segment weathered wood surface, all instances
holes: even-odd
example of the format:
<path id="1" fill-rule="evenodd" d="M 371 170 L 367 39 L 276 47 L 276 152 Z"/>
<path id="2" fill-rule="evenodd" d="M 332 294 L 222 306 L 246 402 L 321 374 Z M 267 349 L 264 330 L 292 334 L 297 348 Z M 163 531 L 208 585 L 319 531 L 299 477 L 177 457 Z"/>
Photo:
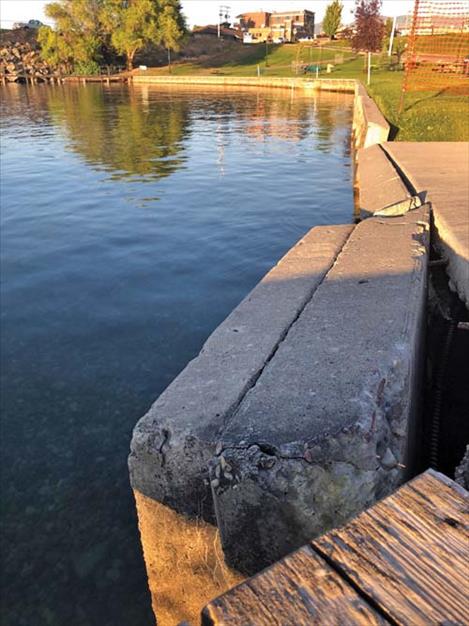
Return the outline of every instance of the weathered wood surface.
<path id="1" fill-rule="evenodd" d="M 202 616 L 202 626 L 224 625 L 229 626 L 311 626 L 320 624 L 325 626 L 384 625 L 389 623 L 372 609 L 347 582 L 308 546 L 304 546 L 273 566 L 211 602 L 204 610 Z"/>
<path id="2" fill-rule="evenodd" d="M 204 610 L 202 616 L 202 626 L 280 626 L 383 624 L 398 626 L 466 626 L 469 622 L 469 569 L 468 492 L 441 474 L 429 470 L 363 513 L 341 529 L 326 534 L 211 602 Z"/>
<path id="3" fill-rule="evenodd" d="M 313 548 L 320 552 L 342 574 L 360 588 L 361 592 L 377 604 L 381 610 L 393 623 L 405 625 L 467 625 L 469 621 L 469 558 L 468 493 L 444 476 L 430 470 L 400 489 L 394 494 L 360 515 L 342 529 L 333 531 L 313 542 Z"/>

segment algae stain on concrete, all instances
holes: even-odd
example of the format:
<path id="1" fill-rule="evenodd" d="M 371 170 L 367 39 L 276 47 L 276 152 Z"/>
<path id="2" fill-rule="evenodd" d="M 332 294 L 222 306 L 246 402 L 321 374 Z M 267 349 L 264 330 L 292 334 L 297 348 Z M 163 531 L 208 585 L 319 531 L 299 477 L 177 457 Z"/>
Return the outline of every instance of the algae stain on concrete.
<path id="1" fill-rule="evenodd" d="M 243 577 L 225 564 L 218 528 L 200 519 L 192 519 L 177 513 L 172 509 L 134 490 L 134 494 L 138 513 L 140 534 L 147 571 L 153 610 L 157 618 L 159 626 L 172 626 L 185 620 L 195 624 L 199 623 L 201 610 L 210 600 L 242 581 Z"/>

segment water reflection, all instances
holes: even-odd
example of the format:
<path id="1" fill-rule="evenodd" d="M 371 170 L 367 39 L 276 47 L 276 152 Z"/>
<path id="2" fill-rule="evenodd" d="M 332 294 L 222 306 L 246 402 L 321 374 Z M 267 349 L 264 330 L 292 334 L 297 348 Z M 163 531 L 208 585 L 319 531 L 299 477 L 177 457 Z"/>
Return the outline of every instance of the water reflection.
<path id="1" fill-rule="evenodd" d="M 151 87 L 9 86 L 2 90 L 2 175 L 0 181 L 2 209 L 2 390 L 1 455 L 3 624 L 10 626 L 54 625 L 141 626 L 152 622 L 126 466 L 131 429 L 150 404 L 200 348 L 206 337 L 278 258 L 308 229 L 316 224 L 350 221 L 352 213 L 351 169 L 348 157 L 352 100 L 335 94 L 313 97 L 274 90 L 156 89 Z"/>
<path id="2" fill-rule="evenodd" d="M 48 97 L 48 106 L 53 120 L 65 129 L 69 141 L 68 148 L 79 153 L 91 164 L 99 165 L 112 172 L 115 179 L 136 175 L 148 180 L 166 177 L 182 167 L 185 161 L 184 152 L 184 142 L 189 132 L 189 102 L 178 102 L 177 106 L 173 106 L 170 98 L 156 102 L 149 107 L 149 100 L 133 89 L 123 90 L 116 94 L 116 90 L 87 88 L 81 89 L 53 90 Z"/>

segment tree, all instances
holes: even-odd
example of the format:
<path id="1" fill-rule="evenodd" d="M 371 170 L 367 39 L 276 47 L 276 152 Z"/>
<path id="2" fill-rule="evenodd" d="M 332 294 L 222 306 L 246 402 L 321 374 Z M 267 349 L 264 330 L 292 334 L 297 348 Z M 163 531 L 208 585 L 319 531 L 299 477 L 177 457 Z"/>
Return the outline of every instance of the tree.
<path id="1" fill-rule="evenodd" d="M 402 36 L 395 39 L 393 48 L 393 52 L 396 56 L 396 62 L 398 67 L 402 69 L 402 57 L 406 50 L 407 45 L 405 40 Z"/>
<path id="2" fill-rule="evenodd" d="M 126 57 L 128 69 L 132 69 L 136 53 L 149 44 L 164 45 L 167 50 L 177 50 L 186 29 L 179 0 L 58 0 L 46 5 L 46 15 L 55 22 L 54 28 L 46 27 L 41 28 L 38 37 L 44 59 L 54 65 L 63 64 L 71 71 L 84 73 L 88 70 L 99 71 L 99 63 L 110 58 L 112 50 Z"/>
<path id="3" fill-rule="evenodd" d="M 54 21 L 55 25 L 53 29 L 46 26 L 40 28 L 38 34 L 38 41 L 41 46 L 41 56 L 49 63 L 56 66 L 62 64 L 70 71 L 77 65 L 85 65 L 95 64 L 100 60 L 103 46 L 105 42 L 99 18 L 100 13 L 104 0 L 59 0 L 46 5 L 45 10 L 46 15 Z"/>
<path id="4" fill-rule="evenodd" d="M 67 74 L 72 71 L 74 54 L 73 47 L 64 35 L 48 26 L 43 25 L 38 29 L 37 40 L 41 48 L 41 56 L 48 64 L 54 67 L 63 66 Z"/>
<path id="5" fill-rule="evenodd" d="M 102 22 L 110 35 L 112 44 L 118 53 L 126 55 L 127 69 L 132 70 L 135 54 L 148 44 L 163 44 L 169 49 L 176 49 L 181 38 L 185 31 L 185 26 L 178 0 L 104 0 L 104 5 L 101 15 Z"/>
<path id="6" fill-rule="evenodd" d="M 186 26 L 184 17 L 182 13 L 179 0 L 166 0 L 161 13 L 159 21 L 159 32 L 158 39 L 159 43 L 167 49 L 168 53 L 168 67 L 171 68 L 171 50 L 176 51 L 180 50 L 180 44 L 186 32 Z"/>
<path id="7" fill-rule="evenodd" d="M 333 0 L 333 2 L 327 6 L 325 16 L 323 20 L 322 27 L 325 34 L 333 40 L 341 24 L 341 21 L 343 6 L 339 0 Z"/>
<path id="8" fill-rule="evenodd" d="M 379 0 L 356 0 L 355 21 L 355 34 L 352 40 L 352 48 L 357 51 L 362 50 L 369 52 L 375 52 L 381 50 L 385 27 L 380 12 L 382 2 Z"/>

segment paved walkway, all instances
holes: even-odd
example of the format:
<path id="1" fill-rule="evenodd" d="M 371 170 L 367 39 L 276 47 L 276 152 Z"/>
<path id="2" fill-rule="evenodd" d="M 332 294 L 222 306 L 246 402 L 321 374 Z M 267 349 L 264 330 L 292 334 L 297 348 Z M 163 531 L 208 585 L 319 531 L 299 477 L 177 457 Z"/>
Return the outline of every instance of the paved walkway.
<path id="1" fill-rule="evenodd" d="M 437 238 L 443 253 L 448 258 L 448 272 L 452 286 L 469 307 L 469 142 L 427 142 L 423 143 L 393 142 L 385 142 L 382 147 L 395 162 L 414 187 L 418 193 L 427 192 L 427 198 L 432 204 Z"/>

